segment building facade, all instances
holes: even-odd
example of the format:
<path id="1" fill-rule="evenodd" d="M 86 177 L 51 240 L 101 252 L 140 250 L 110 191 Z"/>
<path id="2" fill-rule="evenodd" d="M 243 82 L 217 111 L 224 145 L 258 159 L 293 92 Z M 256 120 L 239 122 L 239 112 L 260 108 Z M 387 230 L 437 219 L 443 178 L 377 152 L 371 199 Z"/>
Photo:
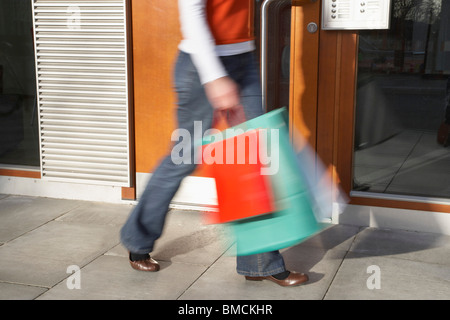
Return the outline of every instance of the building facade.
<path id="1" fill-rule="evenodd" d="M 334 15 L 345 20 L 353 3 L 348 1 L 255 0 L 258 9 L 255 21 L 263 79 L 266 111 L 282 107 L 288 108 L 293 143 L 304 135 L 330 172 L 331 182 L 339 185 L 349 198 L 349 204 L 342 213 L 336 207 L 335 222 L 446 233 L 450 234 L 450 151 L 448 140 L 450 83 L 450 4 L 446 1 L 390 1 L 388 28 L 350 27 L 325 28 L 324 21 Z M 62 1 L 54 0 L 3 0 L 0 4 L 0 128 L 0 193 L 112 202 L 136 201 L 159 159 L 170 151 L 170 139 L 175 126 L 175 99 L 172 87 L 172 70 L 180 38 L 177 1 L 133 0 Z M 186 179 L 174 201 L 174 206 L 202 207 L 216 202 L 213 181 L 199 171 Z M 380 12 L 373 2 L 356 10 L 362 14 Z"/>

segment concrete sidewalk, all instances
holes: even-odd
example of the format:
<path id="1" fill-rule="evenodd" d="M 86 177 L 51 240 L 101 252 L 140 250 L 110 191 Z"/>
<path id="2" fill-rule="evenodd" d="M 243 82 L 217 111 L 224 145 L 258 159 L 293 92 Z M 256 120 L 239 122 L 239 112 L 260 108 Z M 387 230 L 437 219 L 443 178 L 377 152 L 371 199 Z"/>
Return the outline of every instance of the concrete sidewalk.
<path id="1" fill-rule="evenodd" d="M 126 250 L 119 244 L 119 231 L 133 205 L 115 204 L 7 195 L 0 195 L 0 299 L 82 299 L 86 300 L 97 299 L 231 300 L 261 300 L 384 299 L 450 299 L 450 236 L 438 234 L 396 230 L 385 230 L 345 225 L 331 225 L 319 234 L 299 245 L 282 250 L 288 269 L 309 273 L 310 281 L 306 285 L 292 288 L 282 288 L 269 281 L 255 282 L 247 281 L 235 272 L 235 258 L 224 227 L 202 224 L 201 213 L 194 211 L 170 210 L 164 233 L 151 256 L 160 262 L 162 267 L 158 273 L 146 273 L 133 270 L 129 265 Z M 72 273 L 78 266 L 80 273 Z"/>

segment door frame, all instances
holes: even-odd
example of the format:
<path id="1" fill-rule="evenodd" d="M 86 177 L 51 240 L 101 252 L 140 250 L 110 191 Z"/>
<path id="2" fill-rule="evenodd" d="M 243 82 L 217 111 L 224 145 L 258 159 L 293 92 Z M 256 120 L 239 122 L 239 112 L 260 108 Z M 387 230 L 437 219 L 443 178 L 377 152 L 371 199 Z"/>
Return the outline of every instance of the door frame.
<path id="1" fill-rule="evenodd" d="M 292 1 L 291 28 L 290 96 L 290 106 L 289 110 L 290 128 L 292 139 L 294 144 L 301 143 L 303 136 L 314 149 L 317 145 L 317 121 L 318 117 L 317 110 L 318 101 L 319 39 L 319 30 L 312 32 L 307 31 L 307 24 L 314 23 L 318 26 L 320 25 L 321 5 L 321 1 L 296 1 Z"/>

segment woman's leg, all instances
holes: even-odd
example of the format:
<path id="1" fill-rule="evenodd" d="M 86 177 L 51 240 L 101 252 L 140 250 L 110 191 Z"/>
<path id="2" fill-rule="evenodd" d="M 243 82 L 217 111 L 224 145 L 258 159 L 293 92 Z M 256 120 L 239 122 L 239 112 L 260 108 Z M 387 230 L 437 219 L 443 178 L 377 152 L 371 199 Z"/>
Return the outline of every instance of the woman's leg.
<path id="1" fill-rule="evenodd" d="M 175 68 L 175 87 L 177 95 L 177 107 L 178 131 L 189 137 L 189 141 L 180 141 L 185 148 L 180 152 L 184 154 L 167 155 L 153 173 L 150 180 L 139 201 L 121 230 L 121 240 L 123 245 L 133 253 L 146 254 L 153 251 L 154 242 L 161 236 L 169 206 L 183 179 L 194 171 L 196 165 L 194 140 L 198 135 L 203 136 L 204 131 L 210 128 L 213 114 L 212 109 L 207 99 L 194 66 L 188 54 L 180 52 Z M 173 156 L 177 157 L 175 162 Z"/>

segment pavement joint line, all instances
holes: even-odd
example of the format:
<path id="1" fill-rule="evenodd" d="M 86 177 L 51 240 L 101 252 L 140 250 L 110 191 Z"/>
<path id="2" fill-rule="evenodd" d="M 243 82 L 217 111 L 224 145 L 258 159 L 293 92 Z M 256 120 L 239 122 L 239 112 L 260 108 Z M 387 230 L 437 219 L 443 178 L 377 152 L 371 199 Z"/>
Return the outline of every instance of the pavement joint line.
<path id="1" fill-rule="evenodd" d="M 328 286 L 321 300 L 325 300 L 328 293 L 338 273 L 347 257 L 347 256 L 351 250 L 352 247 L 358 235 L 362 230 L 362 228 L 359 228 L 358 233 L 356 233 L 353 237 L 353 239 L 345 254 L 341 260 L 341 261 Z"/>
<path id="2" fill-rule="evenodd" d="M 216 258 L 210 265 L 206 267 L 204 271 L 194 280 L 192 282 L 175 300 L 179 300 L 197 281 L 216 263 L 219 259 L 225 255 L 228 250 L 234 245 L 232 243 L 227 249 L 223 251 L 221 255 Z"/>
<path id="3" fill-rule="evenodd" d="M 0 283 L 12 284 L 13 285 L 18 285 L 30 287 L 46 289 L 50 289 L 53 287 L 49 287 L 40 285 L 24 283 L 19 282 L 11 281 L 0 280 Z"/>

